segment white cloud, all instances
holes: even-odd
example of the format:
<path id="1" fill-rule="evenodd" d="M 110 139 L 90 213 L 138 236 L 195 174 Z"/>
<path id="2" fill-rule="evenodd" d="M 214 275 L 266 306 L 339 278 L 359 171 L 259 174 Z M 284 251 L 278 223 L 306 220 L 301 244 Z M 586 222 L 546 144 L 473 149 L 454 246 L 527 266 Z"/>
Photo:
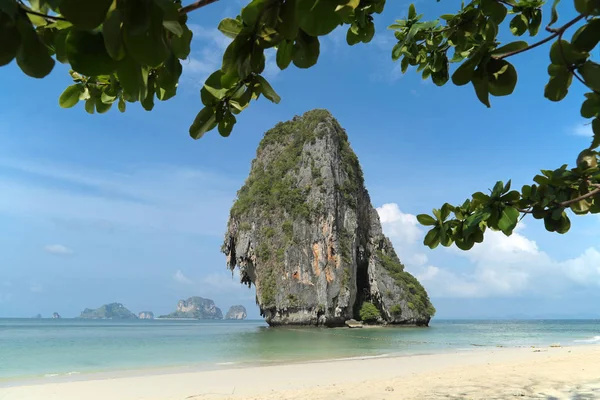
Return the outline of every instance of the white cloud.
<path id="1" fill-rule="evenodd" d="M 383 205 L 377 209 L 382 225 L 387 235 L 400 241 L 403 243 L 413 244 L 422 237 L 422 233 L 415 215 L 403 213 L 396 203 L 389 203 Z"/>
<path id="2" fill-rule="evenodd" d="M 580 255 L 566 260 L 556 260 L 540 249 L 537 243 L 524 235 L 525 225 L 521 224 L 510 237 L 506 237 L 501 233 L 488 230 L 485 235 L 485 241 L 466 252 L 453 247 L 448 249 L 440 248 L 433 251 L 444 253 L 443 265 L 431 265 L 420 241 L 425 232 L 418 224 L 414 215 L 402 213 L 397 205 L 392 203 L 378 208 L 384 231 L 392 239 L 400 257 L 409 269 L 425 286 L 432 297 L 454 297 L 477 298 L 497 296 L 515 296 L 525 294 L 544 296 L 560 295 L 578 287 L 600 287 L 600 252 L 594 248 L 590 248 Z M 466 260 L 467 268 L 463 267 Z"/>
<path id="3" fill-rule="evenodd" d="M 591 137 L 593 136 L 593 131 L 591 126 L 588 122 L 588 124 L 582 124 L 578 125 L 572 129 L 571 133 L 574 135 L 578 136 Z"/>
<path id="4" fill-rule="evenodd" d="M 43 289 L 42 285 L 35 283 L 33 284 L 31 284 L 30 289 L 29 287 L 30 292 L 35 293 L 40 293 L 44 290 Z"/>
<path id="5" fill-rule="evenodd" d="M 193 284 L 193 281 L 184 274 L 181 270 L 177 270 L 173 276 L 174 281 L 178 283 L 188 285 Z"/>
<path id="6" fill-rule="evenodd" d="M 57 255 L 70 255 L 74 252 L 71 249 L 63 245 L 57 244 L 53 244 L 55 245 L 47 245 L 43 248 L 46 252 Z"/>
<path id="7" fill-rule="evenodd" d="M 236 269 L 233 274 L 227 271 L 217 272 L 219 273 L 212 273 L 207 275 L 202 278 L 203 287 L 209 286 L 213 291 L 221 292 L 225 292 L 238 291 L 243 287 L 240 281 L 239 271 Z"/>
<path id="8" fill-rule="evenodd" d="M 115 229 L 142 230 L 148 232 L 173 232 L 212 235 L 221 235 L 227 218 L 228 209 L 234 197 L 237 183 L 221 176 L 195 169 L 180 166 L 156 165 L 122 166 L 117 170 L 89 170 L 79 164 L 63 165 L 22 160 L 17 161 L 0 160 L 0 172 L 4 168 L 10 173 L 0 175 L 0 185 L 2 192 L 0 199 L 0 213 L 53 222 L 69 228 L 80 229 L 88 228 L 114 231 Z M 70 250 L 63 246 L 54 244 L 43 248 L 54 254 L 67 254 Z M 18 178 L 11 178 L 11 171 L 18 172 Z"/>

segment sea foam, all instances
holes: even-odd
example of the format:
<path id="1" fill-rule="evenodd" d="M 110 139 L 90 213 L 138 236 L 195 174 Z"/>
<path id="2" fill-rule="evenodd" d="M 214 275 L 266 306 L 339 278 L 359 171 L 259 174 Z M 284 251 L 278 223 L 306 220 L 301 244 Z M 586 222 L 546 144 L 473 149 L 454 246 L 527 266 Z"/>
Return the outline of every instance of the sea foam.
<path id="1" fill-rule="evenodd" d="M 581 343 L 595 343 L 600 342 L 600 336 L 594 336 L 594 337 L 586 339 L 576 340 L 574 340 L 574 342 Z"/>

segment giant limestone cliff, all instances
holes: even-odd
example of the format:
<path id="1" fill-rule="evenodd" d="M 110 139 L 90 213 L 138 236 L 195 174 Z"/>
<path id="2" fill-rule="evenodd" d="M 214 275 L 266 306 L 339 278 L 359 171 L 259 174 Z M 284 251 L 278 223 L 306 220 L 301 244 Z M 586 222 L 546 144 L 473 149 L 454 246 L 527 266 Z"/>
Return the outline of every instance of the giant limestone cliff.
<path id="1" fill-rule="evenodd" d="M 266 133 L 260 144 L 249 175 L 231 210 L 223 248 L 229 269 L 239 268 L 242 283 L 256 286 L 256 300 L 262 314 L 270 325 L 309 325 L 342 326 L 346 320 L 359 316 L 359 310 L 365 302 L 373 303 L 380 312 L 379 323 L 427 326 L 435 311 L 425 290 L 415 278 L 405 271 L 388 238 L 383 234 L 378 214 L 371 204 L 357 157 L 351 148 L 346 133 L 330 113 L 324 110 L 314 110 L 287 122 L 278 124 Z"/>

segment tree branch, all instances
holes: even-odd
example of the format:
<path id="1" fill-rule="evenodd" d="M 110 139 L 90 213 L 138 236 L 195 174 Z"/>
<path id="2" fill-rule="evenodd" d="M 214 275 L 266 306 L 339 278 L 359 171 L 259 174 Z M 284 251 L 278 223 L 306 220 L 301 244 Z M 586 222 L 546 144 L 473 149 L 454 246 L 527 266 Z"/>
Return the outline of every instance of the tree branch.
<path id="1" fill-rule="evenodd" d="M 600 193 L 600 185 L 596 184 L 590 185 L 597 188 L 585 194 L 573 199 L 563 202 L 557 203 L 557 206 L 566 208 L 573 204 L 583 200 L 587 199 L 596 195 Z M 521 209 L 517 208 L 518 211 L 524 214 L 528 214 L 533 213 L 532 208 L 525 209 Z"/>
<path id="2" fill-rule="evenodd" d="M 219 0 L 200 0 L 181 8 L 179 11 L 180 15 L 186 14 L 190 12 L 198 9 L 218 1 Z"/>
<path id="3" fill-rule="evenodd" d="M 556 29 L 547 27 L 546 30 L 549 32 L 554 32 L 550 36 L 538 42 L 528 46 L 522 49 L 507 53 L 501 56 L 493 58 L 500 60 L 517 54 L 522 53 L 542 45 L 552 40 L 561 35 L 569 28 L 581 20 L 585 18 L 585 15 L 579 15 L 579 16 L 570 21 L 562 27 Z"/>
<path id="4" fill-rule="evenodd" d="M 65 18 L 46 14 L 35 11 L 26 6 L 23 2 L 19 2 L 20 7 L 25 13 L 37 16 L 45 19 L 52 22 L 61 21 L 68 21 Z"/>

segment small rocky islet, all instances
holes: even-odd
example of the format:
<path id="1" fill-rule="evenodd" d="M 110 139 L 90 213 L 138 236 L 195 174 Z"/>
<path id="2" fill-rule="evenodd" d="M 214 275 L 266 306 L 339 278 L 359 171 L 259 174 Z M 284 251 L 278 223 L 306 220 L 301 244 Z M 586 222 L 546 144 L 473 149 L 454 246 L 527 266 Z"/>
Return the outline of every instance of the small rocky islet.
<path id="1" fill-rule="evenodd" d="M 166 315 L 159 316 L 157 319 L 212 319 L 219 320 L 224 318 L 221 309 L 216 306 L 213 300 L 204 298 L 198 296 L 194 296 L 184 300 L 180 300 L 177 305 L 176 311 Z M 86 308 L 79 316 L 80 319 L 100 319 L 123 320 L 132 320 L 136 319 L 145 320 L 151 320 L 156 318 L 152 311 L 141 311 L 136 315 L 120 303 L 110 303 L 95 309 Z M 247 316 L 246 309 L 240 305 L 233 305 L 225 317 L 227 319 L 244 320 Z"/>
<path id="2" fill-rule="evenodd" d="M 229 270 L 239 269 L 241 283 L 256 287 L 256 302 L 267 323 L 272 326 L 285 325 L 342 326 L 353 318 L 376 324 L 389 324 L 427 326 L 435 310 L 423 286 L 404 269 L 390 241 L 383 233 L 378 213 L 371 204 L 357 156 L 350 146 L 346 132 L 327 110 L 314 110 L 277 125 L 266 133 L 259 145 L 248 176 L 231 210 L 224 242 L 222 248 Z"/>

